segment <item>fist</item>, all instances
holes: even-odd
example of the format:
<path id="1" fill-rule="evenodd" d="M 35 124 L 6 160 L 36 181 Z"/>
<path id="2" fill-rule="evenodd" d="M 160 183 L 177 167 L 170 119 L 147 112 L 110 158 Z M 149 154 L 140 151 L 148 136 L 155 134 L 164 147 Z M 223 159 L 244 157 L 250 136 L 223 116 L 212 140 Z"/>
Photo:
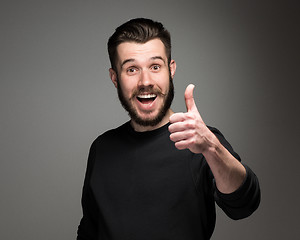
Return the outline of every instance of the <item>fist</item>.
<path id="1" fill-rule="evenodd" d="M 180 150 L 184 149 L 188 149 L 194 153 L 203 153 L 212 145 L 215 138 L 214 134 L 208 129 L 203 120 L 196 106 L 193 95 L 194 85 L 190 83 L 187 87 L 185 91 L 185 101 L 187 112 L 183 113 L 175 113 L 169 118 L 170 124 L 169 128 L 170 134 L 170 139 L 175 143 L 175 147 Z"/>

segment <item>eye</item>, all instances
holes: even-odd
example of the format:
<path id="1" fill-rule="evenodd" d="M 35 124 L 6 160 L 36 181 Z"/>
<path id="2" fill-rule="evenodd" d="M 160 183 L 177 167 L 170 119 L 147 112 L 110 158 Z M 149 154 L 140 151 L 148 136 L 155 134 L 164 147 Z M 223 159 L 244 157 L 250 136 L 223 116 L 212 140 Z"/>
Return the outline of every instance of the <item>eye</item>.
<path id="1" fill-rule="evenodd" d="M 154 71 L 159 71 L 161 67 L 160 65 L 154 65 L 150 68 Z"/>
<path id="2" fill-rule="evenodd" d="M 130 75 L 132 75 L 136 73 L 138 71 L 137 68 L 133 67 L 128 67 L 130 68 L 127 68 L 126 72 Z"/>

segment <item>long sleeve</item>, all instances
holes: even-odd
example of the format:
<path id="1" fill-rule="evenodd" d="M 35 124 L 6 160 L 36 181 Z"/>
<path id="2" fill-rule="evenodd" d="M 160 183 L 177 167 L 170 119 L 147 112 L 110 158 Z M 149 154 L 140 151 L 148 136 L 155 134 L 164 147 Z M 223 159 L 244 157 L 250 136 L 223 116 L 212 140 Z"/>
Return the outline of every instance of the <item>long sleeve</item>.
<path id="1" fill-rule="evenodd" d="M 256 176 L 252 170 L 248 166 L 244 165 L 246 169 L 247 174 L 244 182 L 241 187 L 234 192 L 230 194 L 224 194 L 219 191 L 215 185 L 215 199 L 218 205 L 226 214 L 226 215 L 235 220 L 245 218 L 249 216 L 258 208 L 260 201 L 260 189 L 258 180 Z"/>
<path id="2" fill-rule="evenodd" d="M 246 165 L 247 176 L 243 184 L 236 192 L 227 195 L 219 192 L 213 183 L 213 175 L 202 154 L 194 154 L 188 150 L 178 151 L 171 140 L 167 125 L 150 132 L 135 132 L 128 122 L 116 129 L 104 133 L 92 144 L 89 155 L 82 196 L 82 203 L 83 215 L 78 230 L 77 240 L 114 240 L 125 239 L 137 240 L 170 239 L 174 240 L 191 239 L 210 239 L 215 226 L 215 202 L 233 219 L 238 219 L 249 215 L 258 207 L 260 195 L 257 178 Z M 211 128 L 218 137 L 223 145 L 239 160 L 241 160 L 219 131 Z"/>
<path id="3" fill-rule="evenodd" d="M 77 240 L 90 240 L 97 239 L 97 217 L 98 219 L 97 207 L 93 194 L 90 187 L 90 181 L 91 173 L 93 168 L 96 151 L 95 153 L 95 142 L 94 142 L 91 147 L 90 149 L 85 177 L 83 189 L 81 202 L 82 204 L 83 216 L 80 222 L 77 233 Z"/>
<path id="4" fill-rule="evenodd" d="M 243 164 L 246 170 L 246 177 L 242 185 L 234 192 L 230 194 L 224 194 L 220 192 L 214 183 L 215 191 L 215 200 L 219 207 L 231 218 L 236 220 L 244 218 L 250 216 L 258 207 L 260 203 L 260 188 L 258 179 L 254 172 L 250 169 L 247 165 Z M 240 156 L 234 151 L 232 147 L 219 130 L 215 128 L 210 127 L 210 129 L 217 137 L 222 144 L 238 161 L 242 161 L 241 160 Z"/>

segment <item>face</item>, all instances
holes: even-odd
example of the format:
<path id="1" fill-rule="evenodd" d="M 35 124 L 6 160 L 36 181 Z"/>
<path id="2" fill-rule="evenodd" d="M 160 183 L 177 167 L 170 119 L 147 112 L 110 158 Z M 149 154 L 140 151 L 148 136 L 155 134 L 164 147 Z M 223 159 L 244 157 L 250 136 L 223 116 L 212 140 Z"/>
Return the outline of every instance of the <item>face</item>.
<path id="1" fill-rule="evenodd" d="M 166 123 L 168 120 L 168 114 L 174 94 L 172 77 L 175 75 L 176 65 L 173 60 L 168 64 L 165 48 L 160 39 L 154 39 L 142 44 L 131 42 L 126 42 L 119 45 L 117 49 L 118 55 L 117 68 L 117 72 L 111 69 L 110 72 L 111 79 L 118 90 L 118 96 L 123 106 L 128 112 L 133 122 L 141 126 L 156 126 L 161 123 Z"/>

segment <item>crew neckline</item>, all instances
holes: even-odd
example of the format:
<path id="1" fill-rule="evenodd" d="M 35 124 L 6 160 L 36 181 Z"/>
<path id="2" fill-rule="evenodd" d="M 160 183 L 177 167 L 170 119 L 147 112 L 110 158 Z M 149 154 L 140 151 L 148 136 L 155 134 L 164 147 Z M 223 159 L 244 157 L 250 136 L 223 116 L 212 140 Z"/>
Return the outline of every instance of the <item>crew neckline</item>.
<path id="1" fill-rule="evenodd" d="M 164 125 L 156 129 L 142 132 L 135 131 L 130 122 L 129 120 L 126 124 L 125 124 L 128 131 L 132 136 L 143 138 L 144 137 L 152 137 L 160 135 L 164 133 L 168 132 L 168 128 L 170 124 L 170 122 L 168 122 Z"/>

